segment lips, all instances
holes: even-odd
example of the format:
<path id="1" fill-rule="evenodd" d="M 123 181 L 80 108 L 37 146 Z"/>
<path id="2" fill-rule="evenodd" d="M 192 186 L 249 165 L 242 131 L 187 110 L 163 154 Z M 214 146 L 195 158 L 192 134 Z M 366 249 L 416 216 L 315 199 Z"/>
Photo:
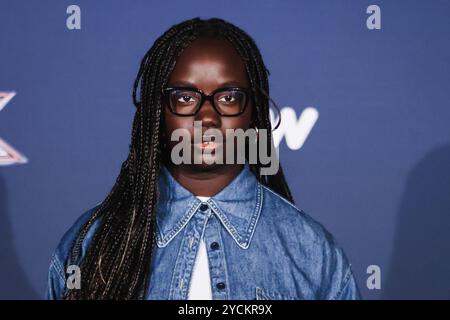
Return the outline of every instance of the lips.
<path id="1" fill-rule="evenodd" d="M 213 142 L 204 142 L 201 144 L 201 148 L 204 149 L 214 149 L 216 146 L 217 145 Z"/>
<path id="2" fill-rule="evenodd" d="M 219 143 L 215 142 L 215 136 L 213 135 L 204 135 L 203 134 L 201 143 L 193 143 L 196 148 L 199 148 L 203 150 L 210 149 L 216 149 L 219 145 Z"/>
<path id="3" fill-rule="evenodd" d="M 208 149 L 215 149 L 217 148 L 219 144 L 213 141 L 203 141 L 203 142 L 195 144 L 194 145 L 194 146 L 203 150 Z"/>

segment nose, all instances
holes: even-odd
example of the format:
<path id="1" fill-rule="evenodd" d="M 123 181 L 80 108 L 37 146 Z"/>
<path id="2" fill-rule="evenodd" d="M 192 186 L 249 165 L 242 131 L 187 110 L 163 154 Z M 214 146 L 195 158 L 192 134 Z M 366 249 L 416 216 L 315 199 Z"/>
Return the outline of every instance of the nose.
<path id="1" fill-rule="evenodd" d="M 220 127 L 221 121 L 221 116 L 215 111 L 211 101 L 207 100 L 205 100 L 201 106 L 198 112 L 195 116 L 194 122 L 195 121 L 202 121 L 202 127 Z"/>

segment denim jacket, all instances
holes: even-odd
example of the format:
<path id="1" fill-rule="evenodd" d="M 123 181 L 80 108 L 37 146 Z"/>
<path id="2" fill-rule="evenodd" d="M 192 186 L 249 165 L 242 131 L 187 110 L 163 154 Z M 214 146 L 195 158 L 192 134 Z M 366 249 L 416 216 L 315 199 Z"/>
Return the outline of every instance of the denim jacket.
<path id="1" fill-rule="evenodd" d="M 258 181 L 246 163 L 240 173 L 223 189 L 204 203 L 177 182 L 165 166 L 161 166 L 159 181 L 160 193 L 155 232 L 156 242 L 153 250 L 148 288 L 145 297 L 152 300 L 170 299 L 185 300 L 188 296 L 189 285 L 201 237 L 206 243 L 213 299 L 236 300 L 358 299 L 360 295 L 350 264 L 343 250 L 325 228 L 300 209 Z M 95 207 L 83 214 L 65 234 L 53 255 L 49 271 L 47 299 L 61 299 L 69 276 L 66 272 L 68 256 L 82 226 L 92 214 Z M 86 251 L 99 224 L 98 219 L 90 229 L 82 245 L 81 258 Z"/>

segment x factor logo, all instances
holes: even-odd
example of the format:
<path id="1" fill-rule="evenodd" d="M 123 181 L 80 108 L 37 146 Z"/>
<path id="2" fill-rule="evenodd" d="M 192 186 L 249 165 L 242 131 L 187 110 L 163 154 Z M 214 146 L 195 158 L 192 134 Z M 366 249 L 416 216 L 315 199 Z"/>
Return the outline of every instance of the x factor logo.
<path id="1" fill-rule="evenodd" d="M 8 165 L 28 162 L 27 158 L 16 150 L 10 145 L 0 138 L 0 165 Z M 15 96 L 15 92 L 0 92 L 0 112 L 4 108 L 9 101 Z"/>

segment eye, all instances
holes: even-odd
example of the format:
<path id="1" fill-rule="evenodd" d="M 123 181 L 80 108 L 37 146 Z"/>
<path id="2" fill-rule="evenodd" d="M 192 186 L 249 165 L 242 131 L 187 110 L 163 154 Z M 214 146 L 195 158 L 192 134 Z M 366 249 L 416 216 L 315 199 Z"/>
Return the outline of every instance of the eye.
<path id="1" fill-rule="evenodd" d="M 182 96 L 178 98 L 178 102 L 184 102 L 182 103 L 193 102 L 190 99 L 194 100 L 193 99 L 192 97 L 188 95 L 183 95 L 185 96 Z"/>
<path id="2" fill-rule="evenodd" d="M 184 104 L 188 104 L 196 102 L 197 100 L 196 96 L 189 92 L 176 92 L 175 95 L 175 100 L 177 103 Z"/>
<path id="3" fill-rule="evenodd" d="M 234 95 L 230 93 L 230 94 L 223 95 L 219 97 L 218 101 L 222 103 L 231 103 L 235 102 L 236 99 Z"/>

